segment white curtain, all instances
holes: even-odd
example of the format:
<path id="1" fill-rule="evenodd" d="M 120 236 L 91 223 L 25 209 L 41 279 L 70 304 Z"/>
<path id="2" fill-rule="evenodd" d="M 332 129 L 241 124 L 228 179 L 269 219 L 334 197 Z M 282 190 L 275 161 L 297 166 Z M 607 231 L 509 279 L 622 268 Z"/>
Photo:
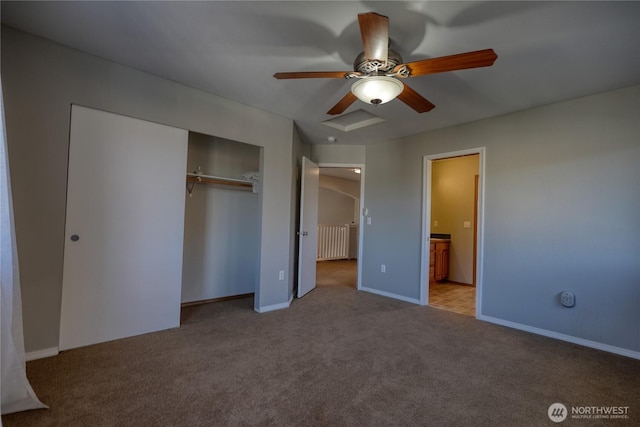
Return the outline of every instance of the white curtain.
<path id="1" fill-rule="evenodd" d="M 0 81 L 0 131 L 2 142 L 0 146 L 0 265 L 1 297 L 0 316 L 1 338 L 0 344 L 1 356 L 0 362 L 1 368 L 1 414 L 46 407 L 37 398 L 27 379 L 23 333 L 21 296 L 15 235 L 12 204 L 4 111 L 2 85 Z"/>

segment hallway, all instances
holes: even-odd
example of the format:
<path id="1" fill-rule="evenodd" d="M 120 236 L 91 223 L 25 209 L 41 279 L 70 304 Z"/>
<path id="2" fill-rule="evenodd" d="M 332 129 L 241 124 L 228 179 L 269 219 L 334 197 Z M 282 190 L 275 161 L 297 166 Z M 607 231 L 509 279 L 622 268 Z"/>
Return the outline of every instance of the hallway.
<path id="1" fill-rule="evenodd" d="M 355 288 L 357 287 L 357 260 L 352 259 L 350 260 L 342 260 L 320 261 L 317 262 L 316 276 L 316 286 L 343 286 Z"/>

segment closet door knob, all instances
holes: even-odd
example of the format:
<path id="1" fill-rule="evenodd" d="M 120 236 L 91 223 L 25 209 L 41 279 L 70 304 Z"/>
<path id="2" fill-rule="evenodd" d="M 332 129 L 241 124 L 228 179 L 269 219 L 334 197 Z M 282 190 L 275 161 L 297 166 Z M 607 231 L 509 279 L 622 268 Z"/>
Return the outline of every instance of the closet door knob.
<path id="1" fill-rule="evenodd" d="M 75 234 L 71 236 L 70 239 L 70 240 L 75 242 L 79 240 L 79 236 L 76 234 Z"/>

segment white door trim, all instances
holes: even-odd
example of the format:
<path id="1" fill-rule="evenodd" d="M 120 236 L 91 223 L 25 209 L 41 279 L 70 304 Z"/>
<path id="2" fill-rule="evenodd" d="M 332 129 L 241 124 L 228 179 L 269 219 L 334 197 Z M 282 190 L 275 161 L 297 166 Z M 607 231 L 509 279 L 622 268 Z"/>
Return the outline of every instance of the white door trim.
<path id="1" fill-rule="evenodd" d="M 331 167 L 340 168 L 358 168 L 361 170 L 360 179 L 360 198 L 359 221 L 358 255 L 357 270 L 357 289 L 362 291 L 362 267 L 363 263 L 361 262 L 363 255 L 363 243 L 364 229 L 363 216 L 365 196 L 365 164 L 355 163 L 318 163 L 319 168 L 327 168 Z"/>
<path id="2" fill-rule="evenodd" d="M 477 229 L 476 278 L 476 319 L 482 315 L 483 254 L 484 240 L 484 193 L 485 171 L 485 147 L 480 147 L 463 150 L 423 156 L 423 192 L 422 197 L 423 201 L 422 212 L 421 261 L 420 286 L 420 305 L 428 305 L 429 257 L 429 250 L 431 215 L 431 189 L 432 161 L 437 160 L 475 154 L 479 154 L 478 210 Z"/>

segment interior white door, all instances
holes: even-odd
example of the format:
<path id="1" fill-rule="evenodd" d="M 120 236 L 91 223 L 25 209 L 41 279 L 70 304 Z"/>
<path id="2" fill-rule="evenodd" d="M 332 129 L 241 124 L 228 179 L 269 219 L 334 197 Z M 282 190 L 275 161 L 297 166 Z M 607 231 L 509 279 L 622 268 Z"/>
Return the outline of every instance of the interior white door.
<path id="1" fill-rule="evenodd" d="M 300 298 L 315 288 L 316 282 L 317 232 L 318 203 L 319 183 L 319 167 L 314 163 L 305 157 L 303 157 L 301 179 L 299 243 L 298 286 L 297 298 Z"/>
<path id="2" fill-rule="evenodd" d="M 185 173 L 188 134 L 185 130 L 73 105 L 71 123 L 61 316 L 59 347 L 63 350 L 179 326 L 184 222 Z"/>

